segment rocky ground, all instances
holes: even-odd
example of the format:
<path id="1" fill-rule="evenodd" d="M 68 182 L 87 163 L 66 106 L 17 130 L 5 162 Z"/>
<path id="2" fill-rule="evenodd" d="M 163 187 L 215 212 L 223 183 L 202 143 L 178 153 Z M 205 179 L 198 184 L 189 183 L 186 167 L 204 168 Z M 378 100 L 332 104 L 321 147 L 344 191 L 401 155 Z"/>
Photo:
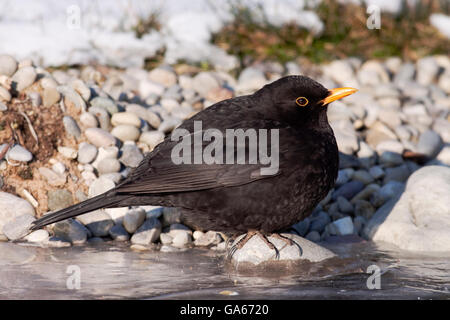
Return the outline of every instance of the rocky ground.
<path id="1" fill-rule="evenodd" d="M 117 69 L 100 66 L 86 66 L 64 70 L 43 69 L 28 60 L 18 61 L 7 55 L 0 55 L 0 203 L 0 239 L 4 241 L 19 239 L 22 226 L 47 213 L 97 195 L 114 187 L 167 135 L 184 120 L 216 102 L 239 95 L 253 92 L 269 82 L 288 74 L 309 74 L 327 87 L 350 86 L 359 88 L 360 92 L 330 106 L 328 116 L 334 130 L 341 153 L 339 175 L 335 187 L 308 218 L 292 226 L 293 232 L 313 242 L 320 242 L 335 236 L 353 236 L 390 242 L 404 249 L 424 251 L 450 251 L 450 242 L 443 239 L 449 235 L 450 153 L 450 58 L 443 56 L 430 56 L 411 63 L 392 58 L 382 61 L 338 60 L 326 65 L 304 67 L 292 62 L 283 65 L 278 63 L 262 63 L 243 69 L 237 78 L 222 71 L 204 71 L 194 66 L 183 64 L 161 66 L 149 71 L 139 68 Z M 134 250 L 156 249 L 165 252 L 181 250 L 191 246 L 209 247 L 215 250 L 224 250 L 226 237 L 218 232 L 191 230 L 182 224 L 176 209 L 147 206 L 99 210 L 29 234 L 24 240 L 44 246 L 67 246 L 108 241 L 128 241 Z M 415 176 L 413 181 L 406 184 L 411 175 Z"/>

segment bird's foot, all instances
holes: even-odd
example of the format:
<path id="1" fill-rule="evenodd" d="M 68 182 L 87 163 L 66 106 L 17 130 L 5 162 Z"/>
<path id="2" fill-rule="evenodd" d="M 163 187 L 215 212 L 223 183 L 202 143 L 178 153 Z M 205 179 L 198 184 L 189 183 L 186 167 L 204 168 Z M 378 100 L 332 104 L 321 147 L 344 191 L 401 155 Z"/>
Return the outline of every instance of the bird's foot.
<path id="1" fill-rule="evenodd" d="M 232 245 L 228 254 L 228 258 L 230 258 L 231 259 L 235 252 L 243 247 L 253 236 L 257 235 L 270 249 L 275 251 L 275 255 L 276 259 L 279 259 L 279 251 L 273 243 L 269 241 L 267 237 L 265 235 L 258 231 L 249 231 L 247 234 L 236 243 Z M 291 241 L 290 239 L 284 238 L 281 236 L 284 240 L 288 240 Z"/>

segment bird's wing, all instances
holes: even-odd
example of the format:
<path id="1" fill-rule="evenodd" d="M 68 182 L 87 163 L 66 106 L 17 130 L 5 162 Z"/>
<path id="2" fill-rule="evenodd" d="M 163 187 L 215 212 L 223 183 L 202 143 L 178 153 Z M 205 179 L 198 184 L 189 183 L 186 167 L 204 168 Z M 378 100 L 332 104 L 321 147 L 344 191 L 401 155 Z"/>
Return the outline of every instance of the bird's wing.
<path id="1" fill-rule="evenodd" d="M 243 185 L 253 181 L 270 177 L 274 175 L 280 174 L 281 171 L 269 174 L 266 173 L 262 174 L 260 169 L 269 167 L 271 164 L 261 164 L 259 160 L 257 164 L 236 164 L 175 164 L 171 157 L 173 148 L 180 142 L 172 141 L 169 137 L 156 147 L 154 151 L 147 155 L 143 162 L 130 174 L 124 182 L 117 187 L 116 191 L 120 193 L 143 194 L 151 194 L 183 192 L 202 190 L 221 187 Z M 248 128 L 253 128 L 278 129 L 279 123 L 268 120 L 255 120 L 238 122 L 227 128 L 240 128 L 245 131 Z M 267 141 L 267 148 L 269 155 L 271 148 L 271 135 L 269 131 Z M 224 163 L 227 155 L 224 141 L 223 145 Z M 201 152 L 210 142 L 202 142 Z M 245 151 L 248 152 L 248 143 L 245 143 Z M 192 133 L 190 133 L 192 146 L 193 142 Z M 281 150 L 277 153 L 282 154 L 284 150 Z M 236 148 L 233 153 L 236 154 Z"/>

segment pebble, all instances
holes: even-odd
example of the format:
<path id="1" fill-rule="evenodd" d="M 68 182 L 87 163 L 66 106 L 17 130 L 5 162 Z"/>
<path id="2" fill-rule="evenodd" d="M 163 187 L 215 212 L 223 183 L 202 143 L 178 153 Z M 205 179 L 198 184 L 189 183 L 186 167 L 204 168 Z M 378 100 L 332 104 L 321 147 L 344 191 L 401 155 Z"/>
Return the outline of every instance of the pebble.
<path id="1" fill-rule="evenodd" d="M 125 215 L 122 222 L 123 226 L 127 232 L 133 234 L 144 222 L 146 218 L 146 213 L 143 209 L 139 208 L 135 209 L 133 209 L 128 211 Z"/>
<path id="2" fill-rule="evenodd" d="M 20 92 L 32 85 L 36 79 L 37 75 L 37 74 L 34 67 L 28 66 L 30 67 L 24 67 L 17 70 L 12 77 L 13 88 L 17 91 Z"/>
<path id="3" fill-rule="evenodd" d="M 58 146 L 57 150 L 62 156 L 68 159 L 73 159 L 77 158 L 78 154 L 76 150 L 72 148 L 68 147 L 60 146 Z"/>
<path id="4" fill-rule="evenodd" d="M 380 164 L 382 164 L 385 166 L 390 166 L 388 167 L 399 165 L 403 163 L 403 159 L 401 155 L 397 153 L 388 151 L 384 151 L 381 155 L 379 159 Z"/>
<path id="5" fill-rule="evenodd" d="M 359 181 L 367 185 L 373 182 L 374 180 L 374 179 L 367 170 L 356 170 L 353 175 L 352 179 L 358 181 Z"/>
<path id="6" fill-rule="evenodd" d="M 17 62 L 12 56 L 4 54 L 0 54 L 0 75 L 5 75 L 9 77 L 13 75 L 16 71 L 18 67 L 18 63 Z"/>
<path id="7" fill-rule="evenodd" d="M 52 170 L 48 168 L 44 167 L 40 167 L 38 170 L 41 175 L 45 178 L 49 185 L 57 187 L 59 186 L 63 186 L 66 182 L 67 178 L 65 174 L 59 174 Z"/>
<path id="8" fill-rule="evenodd" d="M 115 187 L 115 185 L 114 181 L 105 177 L 102 176 L 97 179 L 89 186 L 89 190 L 88 194 L 89 198 L 91 198 L 98 195 L 103 193 Z"/>
<path id="9" fill-rule="evenodd" d="M 367 220 L 371 218 L 375 211 L 375 209 L 371 204 L 369 201 L 363 200 L 356 200 L 354 203 L 355 207 L 355 211 L 354 212 L 355 216 L 362 216 Z"/>
<path id="10" fill-rule="evenodd" d="M 63 118 L 63 122 L 65 129 L 69 136 L 74 136 L 75 138 L 79 138 L 81 135 L 81 131 L 76 121 L 70 116 L 64 116 Z"/>
<path id="11" fill-rule="evenodd" d="M 61 162 L 55 162 L 52 166 L 52 170 L 59 174 L 64 174 L 66 170 L 66 169 L 65 165 Z"/>
<path id="12" fill-rule="evenodd" d="M 112 129 L 111 134 L 115 137 L 122 141 L 135 141 L 139 138 L 140 134 L 140 133 L 139 129 L 132 125 L 121 124 L 123 125 L 118 125 Z"/>
<path id="13" fill-rule="evenodd" d="M 10 148 L 6 155 L 6 159 L 11 160 L 13 160 L 23 162 L 27 162 L 31 161 L 33 158 L 33 154 L 23 147 L 19 145 L 15 145 L 11 148 Z"/>
<path id="14" fill-rule="evenodd" d="M 143 154 L 142 153 L 139 148 L 135 145 L 127 144 L 125 144 L 121 150 L 122 151 L 122 155 L 119 160 L 126 166 L 129 167 L 133 168 L 137 167 L 144 158 Z"/>
<path id="15" fill-rule="evenodd" d="M 148 77 L 150 80 L 154 82 L 162 85 L 165 87 L 170 87 L 176 84 L 177 82 L 177 76 L 175 72 L 173 71 L 171 67 L 161 67 L 153 69 L 149 72 Z"/>
<path id="16" fill-rule="evenodd" d="M 443 142 L 439 134 L 438 135 L 435 131 L 429 130 L 427 130 L 421 134 L 417 145 L 417 152 L 424 154 L 431 158 L 433 158 L 438 154 L 441 149 L 443 145 Z"/>
<path id="17" fill-rule="evenodd" d="M 353 234 L 354 228 L 353 222 L 351 218 L 349 217 L 345 217 L 334 221 L 329 225 L 335 230 L 332 231 L 335 231 L 334 234 L 341 236 Z"/>
<path id="18" fill-rule="evenodd" d="M 337 200 L 338 206 L 340 211 L 344 213 L 352 213 L 353 211 L 353 205 L 345 198 L 341 196 L 337 198 Z"/>
<path id="19" fill-rule="evenodd" d="M 308 233 L 305 238 L 310 241 L 315 242 L 319 242 L 321 240 L 321 236 L 320 236 L 319 232 L 315 231 L 312 231 Z"/>
<path id="20" fill-rule="evenodd" d="M 130 125 L 140 129 L 141 124 L 141 121 L 137 115 L 133 113 L 129 112 L 116 112 L 118 113 L 114 113 L 111 119 L 111 122 L 113 126 L 124 125 Z"/>
<path id="21" fill-rule="evenodd" d="M 98 153 L 98 149 L 93 145 L 85 142 L 82 142 L 79 146 L 77 162 L 84 164 L 91 163 L 96 157 Z"/>
<path id="22" fill-rule="evenodd" d="M 109 131 L 111 126 L 110 121 L 110 117 L 107 111 L 104 109 L 100 107 L 89 107 L 88 112 L 94 115 L 98 121 L 99 124 L 101 129 Z"/>
<path id="23" fill-rule="evenodd" d="M 110 237 L 117 241 L 128 241 L 130 238 L 130 236 L 123 226 L 119 224 L 120 225 L 115 224 L 109 231 L 109 235 L 112 236 Z"/>
<path id="24" fill-rule="evenodd" d="M 119 160 L 111 158 L 105 158 L 98 163 L 97 168 L 99 174 L 104 174 L 108 173 L 119 172 L 121 167 Z"/>
<path id="25" fill-rule="evenodd" d="M 378 179 L 383 177 L 386 174 L 381 166 L 374 166 L 369 169 L 369 173 L 374 179 Z"/>
<path id="26" fill-rule="evenodd" d="M 94 128 L 98 127 L 98 123 L 97 119 L 92 113 L 88 112 L 85 112 L 81 114 L 80 119 L 81 124 L 86 128 Z"/>
<path id="27" fill-rule="evenodd" d="M 4 225 L 2 229 L 3 234 L 10 240 L 17 240 L 25 236 L 28 232 L 32 222 L 36 220 L 34 216 L 27 213 L 17 216 L 13 219 Z"/>
<path id="28" fill-rule="evenodd" d="M 73 204 L 73 199 L 72 194 L 70 191 L 62 189 L 58 189 L 56 190 L 49 190 L 48 193 L 48 206 L 49 210 L 54 211 L 62 209 L 67 207 Z"/>
<path id="29" fill-rule="evenodd" d="M 118 107 L 114 101 L 108 98 L 102 97 L 96 97 L 90 101 L 91 106 L 94 107 L 101 108 L 108 112 L 108 113 L 112 115 L 118 112 L 119 111 Z"/>
<path id="30" fill-rule="evenodd" d="M 174 236 L 172 241 L 172 245 L 176 247 L 184 247 L 188 244 L 192 242 L 191 236 L 189 233 L 185 232 L 182 232 L 178 233 Z"/>
<path id="31" fill-rule="evenodd" d="M 86 242 L 88 237 L 88 231 L 85 226 L 82 225 L 79 221 L 71 219 L 67 219 L 56 223 L 53 228 L 53 231 L 56 237 L 60 238 L 73 244 L 82 244 Z"/>
<path id="32" fill-rule="evenodd" d="M 219 233 L 218 233 L 214 231 L 207 231 L 206 233 L 202 233 L 201 235 L 196 237 L 194 236 L 195 241 L 194 242 L 195 246 L 207 246 L 216 245 L 222 242 L 222 238 Z"/>
<path id="33" fill-rule="evenodd" d="M 160 240 L 161 244 L 166 245 L 170 245 L 172 243 L 173 239 L 173 237 L 166 233 L 161 233 L 160 236 Z"/>
<path id="34" fill-rule="evenodd" d="M 344 184 L 348 182 L 352 178 L 354 171 L 355 170 L 351 168 L 347 168 L 338 171 L 338 176 L 336 182 L 336 186 L 339 186 Z"/>
<path id="35" fill-rule="evenodd" d="M 100 209 L 76 217 L 77 221 L 78 220 L 82 223 L 91 231 L 94 236 L 100 237 L 109 235 L 109 231 L 114 225 L 113 221 L 104 211 Z"/>
<path id="36" fill-rule="evenodd" d="M 196 91 L 202 96 L 206 96 L 212 89 L 221 87 L 221 84 L 217 77 L 211 72 L 200 72 L 200 73 L 196 75 L 193 79 L 192 84 L 192 88 Z"/>
<path id="37" fill-rule="evenodd" d="M 165 89 L 163 85 L 160 84 L 150 80 L 143 80 L 145 81 L 140 81 L 138 89 L 139 93 L 139 95 L 145 99 L 154 94 L 159 96 L 163 94 Z"/>
<path id="38" fill-rule="evenodd" d="M 358 181 L 351 181 L 346 183 L 341 186 L 334 192 L 332 196 L 333 200 L 336 200 L 340 195 L 348 200 L 349 200 L 358 193 L 364 188 L 364 184 L 362 182 Z"/>
<path id="39" fill-rule="evenodd" d="M 320 211 L 317 216 L 313 217 L 311 217 L 311 222 L 309 230 L 312 231 L 322 232 L 327 224 L 330 223 L 330 219 L 331 220 L 327 213 L 324 211 Z"/>
<path id="40" fill-rule="evenodd" d="M 407 165 L 404 164 L 396 167 L 386 168 L 386 173 L 384 178 L 383 179 L 383 183 L 385 184 L 390 181 L 392 180 L 396 180 L 397 181 L 402 182 L 406 181 L 411 173 Z"/>
<path id="41" fill-rule="evenodd" d="M 70 82 L 70 86 L 78 93 L 79 93 L 82 98 L 86 101 L 90 101 L 89 100 L 91 96 L 91 92 L 90 88 L 81 80 L 79 79 L 75 79 Z"/>
<path id="42" fill-rule="evenodd" d="M 138 229 L 131 239 L 132 244 L 148 245 L 154 242 L 158 239 L 162 229 L 160 221 L 154 218 L 153 219 L 149 219 L 144 222 Z"/>
<path id="43" fill-rule="evenodd" d="M 106 131 L 102 129 L 98 128 L 90 128 L 86 129 L 85 134 L 87 138 L 91 143 L 97 147 L 103 147 L 115 145 L 116 141 L 115 137 L 113 135 Z"/>
<path id="44" fill-rule="evenodd" d="M 292 227 L 299 236 L 304 237 L 309 229 L 310 225 L 310 218 L 308 217 L 293 225 Z"/>
<path id="45" fill-rule="evenodd" d="M 59 92 L 64 98 L 64 103 L 67 105 L 72 105 L 78 110 L 84 112 L 86 109 L 86 103 L 83 99 L 78 92 L 77 92 L 71 87 L 64 85 L 60 86 L 58 86 L 57 89 Z"/>
<path id="46" fill-rule="evenodd" d="M 11 95 L 9 91 L 1 86 L 0 87 L 0 101 L 9 102 L 11 99 Z M 0 111 L 5 111 L 6 106 L 2 103 L 3 107 L 4 105 L 5 107 L 1 109 L 5 109 Z"/>
<path id="47" fill-rule="evenodd" d="M 375 207 L 377 208 L 381 206 L 389 200 L 397 196 L 403 192 L 405 186 L 404 183 L 402 183 L 394 180 L 388 182 L 382 186 L 379 190 L 373 193 L 370 199 L 371 204 Z"/>
<path id="48" fill-rule="evenodd" d="M 24 239 L 29 242 L 36 243 L 44 242 L 48 240 L 50 235 L 49 235 L 48 231 L 44 230 L 45 229 L 41 229 L 32 232 L 25 237 Z"/>
<path id="49" fill-rule="evenodd" d="M 163 132 L 159 131 L 148 131 L 142 133 L 139 139 L 139 141 L 144 143 L 148 145 L 150 149 L 151 150 L 152 150 L 160 143 L 164 140 L 165 136 Z"/>
<path id="50" fill-rule="evenodd" d="M 107 208 L 106 207 L 105 212 L 112 218 L 116 225 L 121 225 L 124 217 L 128 211 L 129 210 L 128 207 L 119 207 L 117 208 Z"/>
<path id="51" fill-rule="evenodd" d="M 50 247 L 58 248 L 69 247 L 71 246 L 71 242 L 63 239 L 56 236 L 53 236 L 43 243 L 47 246 Z"/>

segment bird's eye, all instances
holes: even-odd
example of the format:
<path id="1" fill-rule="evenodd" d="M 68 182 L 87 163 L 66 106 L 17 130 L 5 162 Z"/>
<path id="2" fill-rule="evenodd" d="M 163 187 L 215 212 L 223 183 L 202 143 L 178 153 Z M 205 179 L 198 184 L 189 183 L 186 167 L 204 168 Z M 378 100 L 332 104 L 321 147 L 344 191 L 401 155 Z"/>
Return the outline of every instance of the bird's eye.
<path id="1" fill-rule="evenodd" d="M 308 99 L 307 99 L 304 97 L 298 97 L 296 100 L 296 104 L 302 107 L 306 106 L 309 102 Z"/>

